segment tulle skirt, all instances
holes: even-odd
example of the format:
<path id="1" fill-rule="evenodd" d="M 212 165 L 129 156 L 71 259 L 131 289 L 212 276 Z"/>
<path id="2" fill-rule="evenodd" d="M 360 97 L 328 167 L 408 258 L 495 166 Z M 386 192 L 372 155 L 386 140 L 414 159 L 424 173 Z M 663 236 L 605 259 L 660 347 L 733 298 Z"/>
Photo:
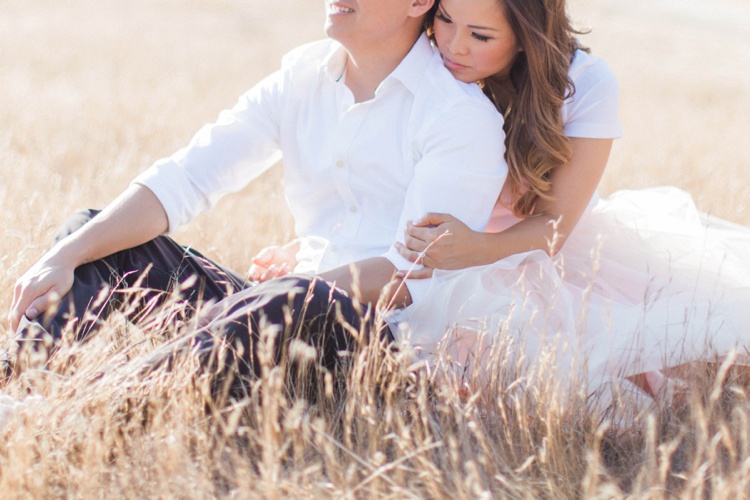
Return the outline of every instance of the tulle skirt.
<path id="1" fill-rule="evenodd" d="M 429 291 L 417 303 L 395 314 L 391 324 L 398 324 L 395 336 L 413 349 L 416 356 L 431 362 L 439 352 L 450 354 L 452 362 L 464 368 L 472 362 L 481 370 L 492 370 L 486 363 L 498 361 L 489 354 L 500 341 L 507 352 L 533 369 L 535 363 L 545 365 L 545 376 L 565 378 L 580 368 L 592 391 L 616 378 L 672 367 L 696 360 L 713 360 L 734 350 L 744 354 L 750 346 L 750 229 L 697 211 L 690 195 L 674 187 L 621 191 L 601 200 L 585 214 L 559 253 L 552 258 L 540 250 L 514 255 L 493 264 L 459 271 L 435 271 Z"/>

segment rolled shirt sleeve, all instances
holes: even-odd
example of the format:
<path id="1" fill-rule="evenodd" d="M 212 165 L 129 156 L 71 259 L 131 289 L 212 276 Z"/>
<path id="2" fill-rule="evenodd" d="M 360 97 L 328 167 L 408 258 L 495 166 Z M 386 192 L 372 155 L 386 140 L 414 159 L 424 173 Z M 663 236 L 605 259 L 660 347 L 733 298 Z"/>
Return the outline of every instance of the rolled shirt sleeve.
<path id="1" fill-rule="evenodd" d="M 149 169 L 134 179 L 133 183 L 142 185 L 154 192 L 166 211 L 169 222 L 168 231 L 172 231 L 211 207 L 225 194 L 238 191 L 280 159 L 279 134 L 280 96 L 284 86 L 285 74 L 281 69 L 264 79 L 242 96 L 234 107 L 222 112 L 215 123 L 204 126 L 197 132 L 188 145 L 171 156 L 158 161 Z"/>

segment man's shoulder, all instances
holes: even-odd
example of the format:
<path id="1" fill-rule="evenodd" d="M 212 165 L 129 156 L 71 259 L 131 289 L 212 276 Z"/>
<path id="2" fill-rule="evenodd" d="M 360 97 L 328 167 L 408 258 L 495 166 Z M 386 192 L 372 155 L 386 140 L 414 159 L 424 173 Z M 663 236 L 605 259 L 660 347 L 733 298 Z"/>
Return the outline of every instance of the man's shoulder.
<path id="1" fill-rule="evenodd" d="M 436 127 L 440 128 L 457 126 L 462 130 L 456 134 L 470 133 L 476 127 L 488 127 L 501 130 L 503 121 L 502 116 L 476 83 L 465 83 L 458 80 L 443 66 L 442 61 L 438 56 L 426 69 L 420 83 L 420 88 L 416 94 L 417 104 L 415 111 L 422 131 L 428 133 Z"/>
<path id="2" fill-rule="evenodd" d="M 438 55 L 430 63 L 425 71 L 420 94 L 425 100 L 431 109 L 443 112 L 452 108 L 462 108 L 469 107 L 484 110 L 484 112 L 497 114 L 497 110 L 481 89 L 476 83 L 467 83 L 457 80 L 444 66 Z"/>

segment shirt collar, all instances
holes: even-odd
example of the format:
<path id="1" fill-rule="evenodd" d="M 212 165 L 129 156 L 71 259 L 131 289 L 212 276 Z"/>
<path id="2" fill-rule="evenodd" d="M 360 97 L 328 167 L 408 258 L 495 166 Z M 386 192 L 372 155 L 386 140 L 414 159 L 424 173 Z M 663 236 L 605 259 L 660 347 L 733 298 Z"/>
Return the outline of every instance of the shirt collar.
<path id="1" fill-rule="evenodd" d="M 320 68 L 332 82 L 338 82 L 345 71 L 347 58 L 346 50 L 343 47 L 339 42 L 333 40 L 328 54 L 323 59 Z"/>
<path id="2" fill-rule="evenodd" d="M 434 55 L 434 51 L 426 33 L 422 33 L 406 56 L 391 74 L 386 78 L 381 86 L 391 79 L 399 80 L 412 94 L 416 94 L 420 82 L 424 76 L 427 65 Z"/>
<path id="3" fill-rule="evenodd" d="M 419 83 L 429 62 L 434 55 L 434 50 L 426 33 L 422 33 L 406 56 L 390 75 L 381 83 L 379 89 L 385 88 L 385 83 L 392 79 L 401 82 L 412 94 L 416 94 Z M 345 71 L 347 58 L 346 51 L 340 43 L 334 41 L 330 51 L 321 64 L 321 68 L 333 82 L 338 82 Z"/>

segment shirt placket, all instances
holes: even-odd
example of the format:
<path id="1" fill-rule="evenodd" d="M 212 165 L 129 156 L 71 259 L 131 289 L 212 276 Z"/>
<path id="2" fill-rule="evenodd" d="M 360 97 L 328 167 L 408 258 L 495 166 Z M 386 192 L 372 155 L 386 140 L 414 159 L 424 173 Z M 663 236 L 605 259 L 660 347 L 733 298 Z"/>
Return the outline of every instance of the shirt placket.
<path id="1" fill-rule="evenodd" d="M 353 163 L 352 146 L 366 118 L 370 103 L 354 104 L 350 102 L 342 105 L 336 139 L 332 164 L 334 185 L 341 202 L 341 210 L 335 232 L 338 240 L 352 240 L 356 238 L 362 219 L 361 201 L 357 199 L 352 188 L 352 183 L 354 179 L 352 171 Z M 334 254 L 340 251 L 335 245 L 329 250 Z"/>

